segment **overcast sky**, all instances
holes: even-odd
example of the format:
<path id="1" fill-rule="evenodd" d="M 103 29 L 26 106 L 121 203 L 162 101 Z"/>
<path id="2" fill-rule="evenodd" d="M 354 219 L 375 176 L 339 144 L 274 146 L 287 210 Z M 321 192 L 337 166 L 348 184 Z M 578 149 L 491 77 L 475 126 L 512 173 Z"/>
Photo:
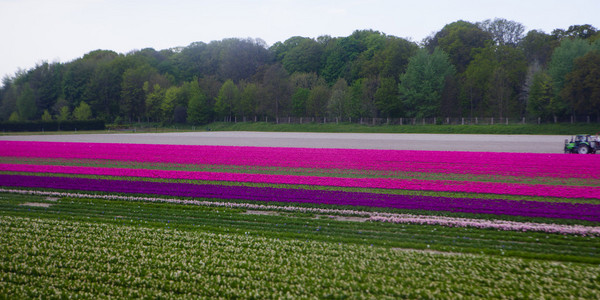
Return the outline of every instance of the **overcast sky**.
<path id="1" fill-rule="evenodd" d="M 2 30 L 0 48 L 0 77 L 13 76 L 19 68 L 27 70 L 43 61 L 54 62 L 68 62 L 96 49 L 112 50 L 121 53 L 149 47 L 159 50 L 180 46 L 186 46 L 195 41 L 207 42 L 229 38 L 261 38 L 269 45 L 296 36 L 315 38 L 322 35 L 347 36 L 357 29 L 370 29 L 419 42 L 429 35 L 442 29 L 444 25 L 459 20 L 475 22 L 498 17 L 519 22 L 524 25 L 527 31 L 537 29 L 548 33 L 557 28 L 567 29 L 570 25 L 590 24 L 600 29 L 600 0 L 420 0 L 403 1 L 399 0 L 247 0 L 176 1 L 146 0 L 0 0 L 0 26 Z"/>

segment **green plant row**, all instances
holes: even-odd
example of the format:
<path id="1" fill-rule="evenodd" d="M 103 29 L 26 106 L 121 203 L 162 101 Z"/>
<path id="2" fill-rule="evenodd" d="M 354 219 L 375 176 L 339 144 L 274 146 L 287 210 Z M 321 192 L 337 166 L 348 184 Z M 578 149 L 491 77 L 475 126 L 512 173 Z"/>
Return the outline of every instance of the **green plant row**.
<path id="1" fill-rule="evenodd" d="M 551 262 L 481 255 L 454 255 L 415 251 L 406 251 L 367 245 L 326 242 L 311 240 L 292 240 L 258 236 L 248 232 L 240 234 L 147 227 L 130 224 L 113 224 L 30 217 L 0 216 L 1 231 L 0 240 L 0 294 L 16 298 L 199 298 L 457 298 L 465 297 L 490 298 L 595 298 L 598 292 L 597 277 L 600 269 L 597 265 Z"/>
<path id="2" fill-rule="evenodd" d="M 483 253 L 499 256 L 509 256 L 550 260 L 600 263 L 600 251 L 597 247 L 597 238 L 532 232 L 519 232 L 469 228 L 454 228 L 431 225 L 416 225 L 366 222 L 362 220 L 340 219 L 336 216 L 278 212 L 249 213 L 244 210 L 219 207 L 210 207 L 164 203 L 153 203 L 96 199 L 62 198 L 49 201 L 40 196 L 5 194 L 0 194 L 0 215 L 4 215 L 37 218 L 46 218 L 88 222 L 107 223 L 155 228 L 175 228 L 188 231 L 205 231 L 219 233 L 251 234 L 270 238 L 323 241 L 334 243 L 355 244 L 393 248 L 427 249 L 449 252 L 472 253 Z M 22 204 L 32 202 L 46 203 L 48 207 Z"/>

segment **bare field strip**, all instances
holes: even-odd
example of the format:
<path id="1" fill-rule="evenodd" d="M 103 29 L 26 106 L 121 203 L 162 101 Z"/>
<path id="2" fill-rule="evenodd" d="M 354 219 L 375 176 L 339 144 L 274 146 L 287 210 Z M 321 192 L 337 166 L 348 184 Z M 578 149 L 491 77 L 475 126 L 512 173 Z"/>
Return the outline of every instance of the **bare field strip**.
<path id="1" fill-rule="evenodd" d="M 484 152 L 555 153 L 562 153 L 564 140 L 568 136 L 550 135 L 487 135 L 465 134 L 388 134 L 366 133 L 309 133 L 287 132 L 179 132 L 175 133 L 135 133 L 89 134 L 0 136 L 0 140 L 30 141 L 77 142 L 155 144 L 208 145 L 237 146 L 319 148 L 387 149 L 396 150 L 463 151 Z"/>

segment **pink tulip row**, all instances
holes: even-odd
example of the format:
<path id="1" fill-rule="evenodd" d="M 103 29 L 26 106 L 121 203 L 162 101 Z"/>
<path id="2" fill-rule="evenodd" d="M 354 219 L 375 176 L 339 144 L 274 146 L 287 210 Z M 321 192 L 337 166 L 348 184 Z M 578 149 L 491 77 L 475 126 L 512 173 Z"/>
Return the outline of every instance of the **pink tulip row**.
<path id="1" fill-rule="evenodd" d="M 351 178 L 285 175 L 234 173 L 204 172 L 169 170 L 141 169 L 68 166 L 40 165 L 8 164 L 0 164 L 0 171 L 17 172 L 51 173 L 56 174 L 74 174 L 133 177 L 217 181 L 259 183 L 274 184 L 304 185 L 348 187 L 394 189 L 445 192 L 459 192 L 491 194 L 575 198 L 600 199 L 600 187 L 544 185 L 515 183 L 481 182 L 443 180 L 427 180 L 384 178 Z"/>
<path id="2" fill-rule="evenodd" d="M 157 163 L 171 163 L 205 165 L 264 166 L 279 167 L 354 170 L 377 170 L 403 172 L 420 172 L 485 175 L 537 177 L 578 178 L 600 179 L 600 156 L 584 155 L 542 154 L 422 151 L 337 149 L 281 148 L 210 146 L 120 144 L 90 143 L 24 142 L 0 141 L 0 156 L 17 157 L 25 157 L 110 160 Z"/>
<path id="3" fill-rule="evenodd" d="M 347 215 L 355 215 L 365 217 L 367 221 L 435 225 L 454 227 L 465 227 L 486 228 L 511 231 L 532 231 L 563 234 L 570 234 L 588 236 L 600 236 L 600 227 L 579 225 L 568 225 L 496 220 L 476 219 L 421 215 L 385 213 L 342 209 L 313 208 L 294 206 L 280 206 L 244 203 L 185 200 L 170 198 L 136 197 L 132 196 L 108 195 L 101 195 L 30 190 L 6 189 L 0 188 L 0 192 L 41 195 L 47 196 L 60 197 L 95 198 L 135 201 L 164 202 L 172 203 L 247 209 L 258 210 L 268 210 L 322 214 Z"/>

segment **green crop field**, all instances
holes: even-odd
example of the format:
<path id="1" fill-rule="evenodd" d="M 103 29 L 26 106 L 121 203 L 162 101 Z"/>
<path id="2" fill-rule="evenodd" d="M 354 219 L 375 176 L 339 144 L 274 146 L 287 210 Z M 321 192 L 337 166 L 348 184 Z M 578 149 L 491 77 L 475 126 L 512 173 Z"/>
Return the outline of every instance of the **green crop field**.
<path id="1" fill-rule="evenodd" d="M 475 297 L 480 298 L 593 298 L 598 295 L 600 251 L 596 237 L 483 229 L 367 222 L 359 217 L 270 210 L 258 210 L 95 198 L 1 193 L 0 222 L 3 231 L 0 237 L 0 296 L 11 298 L 83 297 L 216 298 L 441 298 Z"/>
<path id="2" fill-rule="evenodd" d="M 377 299 L 483 299 L 506 298 L 595 299 L 600 295 L 600 177 L 596 172 L 600 156 L 559 154 L 260 147 L 62 142 L 0 141 L 0 299 L 95 299 L 99 298 L 302 299 L 326 298 Z"/>

